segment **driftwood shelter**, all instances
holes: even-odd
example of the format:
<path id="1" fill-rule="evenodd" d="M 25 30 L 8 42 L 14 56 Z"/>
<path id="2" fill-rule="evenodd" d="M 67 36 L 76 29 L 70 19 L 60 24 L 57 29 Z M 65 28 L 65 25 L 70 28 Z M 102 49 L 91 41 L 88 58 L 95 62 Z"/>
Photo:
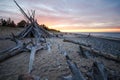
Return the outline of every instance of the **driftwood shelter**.
<path id="1" fill-rule="evenodd" d="M 46 30 L 42 27 L 40 26 L 39 25 L 35 19 L 35 11 L 33 11 L 35 10 L 31 11 L 31 14 L 28 12 L 29 15 L 26 14 L 24 10 L 20 7 L 16 1 L 14 0 L 14 1 L 20 10 L 21 12 L 24 16 L 29 22 L 29 23 L 26 27 L 26 29 L 16 36 L 19 38 L 23 38 L 32 36 L 37 38 L 38 36 L 38 38 L 43 37 L 51 37 L 52 35 Z"/>
<path id="2" fill-rule="evenodd" d="M 29 15 L 26 14 L 24 10 L 20 7 L 16 1 L 14 0 L 15 4 L 17 5 L 21 12 L 24 16 L 29 22 L 29 23 L 25 29 L 17 35 L 14 35 L 12 32 L 12 36 L 10 38 L 6 38 L 4 39 L 8 39 L 15 42 L 16 46 L 11 48 L 9 48 L 0 52 L 0 54 L 4 53 L 4 55 L 0 56 L 0 62 L 2 62 L 9 58 L 18 54 L 22 52 L 31 52 L 30 56 L 29 67 L 28 73 L 31 73 L 34 60 L 35 56 L 35 52 L 36 54 L 38 50 L 49 49 L 50 49 L 50 43 L 48 42 L 46 42 L 46 38 L 51 37 L 53 36 L 46 30 L 43 27 L 39 26 L 39 25 L 35 19 L 35 11 L 31 11 L 31 15 L 29 12 Z M 27 41 L 22 41 L 26 38 L 27 38 L 30 37 L 29 40 L 30 38 L 30 40 L 26 42 Z M 31 38 L 32 35 L 32 40 Z"/>

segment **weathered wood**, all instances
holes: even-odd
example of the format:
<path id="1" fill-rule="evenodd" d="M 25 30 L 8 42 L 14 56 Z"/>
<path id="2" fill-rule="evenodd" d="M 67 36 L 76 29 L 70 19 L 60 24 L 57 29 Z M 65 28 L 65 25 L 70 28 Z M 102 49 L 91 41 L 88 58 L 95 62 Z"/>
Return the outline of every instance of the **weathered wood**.
<path id="1" fill-rule="evenodd" d="M 47 49 L 49 53 L 51 50 L 51 44 L 49 43 L 45 44 L 47 45 Z"/>
<path id="2" fill-rule="evenodd" d="M 94 49 L 90 47 L 89 46 L 91 45 L 81 44 L 81 43 L 70 40 L 64 39 L 64 42 L 69 42 L 79 45 L 84 49 L 89 51 L 94 54 L 96 54 L 105 58 L 108 59 L 115 61 L 120 62 L 120 57 L 118 56 L 113 55 L 109 53 L 105 53 Z"/>
<path id="3" fill-rule="evenodd" d="M 108 74 L 106 69 L 105 68 L 103 63 L 99 62 L 94 62 L 91 70 L 89 73 L 89 78 L 90 76 L 92 80 L 108 80 Z"/>
<path id="4" fill-rule="evenodd" d="M 81 46 L 79 46 L 80 50 L 79 55 L 81 55 L 86 58 L 87 58 L 87 59 L 92 57 L 92 55 L 90 51 L 88 50 L 83 49 Z"/>
<path id="5" fill-rule="evenodd" d="M 72 76 L 64 77 L 63 76 L 63 80 L 86 80 L 83 75 L 80 71 L 75 62 L 73 62 L 69 60 L 67 60 L 67 64 L 69 65 L 69 69 L 71 70 Z"/>
<path id="6" fill-rule="evenodd" d="M 21 52 L 26 51 L 28 51 L 27 46 L 28 46 L 30 42 L 26 43 L 23 42 L 15 37 L 13 33 L 12 36 L 11 40 L 15 42 L 16 44 L 16 46 L 11 48 L 9 48 L 1 52 L 2 54 L 0 56 L 0 62 L 1 62 L 8 59 L 9 58 L 14 56 Z"/>
<path id="7" fill-rule="evenodd" d="M 34 60 L 35 54 L 37 50 L 36 51 L 36 47 L 32 47 L 30 57 L 29 64 L 29 68 L 28 73 L 31 73 Z"/>
<path id="8" fill-rule="evenodd" d="M 31 9 L 31 15 L 30 13 L 27 15 L 24 10 L 20 7 L 18 3 L 14 0 L 15 3 L 20 10 L 21 12 L 25 17 L 25 18 L 29 20 L 30 24 L 29 24 L 27 28 L 26 26 L 26 29 L 19 34 L 18 35 L 19 38 L 24 38 L 31 34 L 34 36 L 32 37 L 37 37 L 38 41 L 41 37 L 51 37 L 52 35 L 46 30 L 42 27 L 40 26 L 39 25 L 35 19 L 34 20 L 35 16 L 35 11 L 32 11 Z"/>
<path id="9" fill-rule="evenodd" d="M 68 76 L 62 77 L 62 80 L 86 80 L 83 76 L 78 67 L 77 68 L 77 64 L 74 62 L 72 60 L 67 54 L 66 52 L 65 56 L 66 60 L 70 70 L 71 70 L 72 75 Z"/>
<path id="10" fill-rule="evenodd" d="M 80 46 L 79 45 L 80 50 L 80 54 L 84 54 L 83 48 Z"/>
<path id="11" fill-rule="evenodd" d="M 110 54 L 111 53 L 106 53 L 96 50 L 95 49 L 83 46 L 82 47 L 82 48 L 88 50 L 92 53 L 103 57 L 107 59 L 115 61 L 120 62 L 120 58 L 117 56 Z"/>
<path id="12" fill-rule="evenodd" d="M 22 52 L 21 50 L 17 50 L 11 53 L 5 53 L 4 55 L 0 55 L 0 62 L 2 62 L 18 54 Z"/>
<path id="13" fill-rule="evenodd" d="M 30 18 L 25 12 L 19 5 L 15 0 L 14 1 L 15 3 L 19 8 L 21 12 L 25 17 L 26 18 L 30 21 L 32 22 Z"/>
<path id="14" fill-rule="evenodd" d="M 45 48 L 46 46 L 45 45 L 41 45 L 41 43 L 37 43 L 39 42 L 35 43 L 31 42 L 32 46 L 28 46 L 27 48 L 31 51 L 29 63 L 29 68 L 28 73 L 31 73 L 33 68 L 33 64 L 35 56 L 35 55 L 37 52 L 38 51 Z"/>
<path id="15" fill-rule="evenodd" d="M 21 52 L 25 51 L 26 47 L 26 45 L 22 43 L 20 44 L 17 45 L 17 46 L 10 49 L 6 51 L 3 51 L 7 53 L 2 54 L 0 57 L 0 62 L 2 62 L 8 59 L 9 58 L 14 56 L 20 53 Z M 27 50 L 26 49 L 26 51 L 27 51 Z"/>
<path id="16" fill-rule="evenodd" d="M 14 48 L 15 47 L 13 47 L 0 51 L 0 55 L 1 55 L 8 52 Z"/>

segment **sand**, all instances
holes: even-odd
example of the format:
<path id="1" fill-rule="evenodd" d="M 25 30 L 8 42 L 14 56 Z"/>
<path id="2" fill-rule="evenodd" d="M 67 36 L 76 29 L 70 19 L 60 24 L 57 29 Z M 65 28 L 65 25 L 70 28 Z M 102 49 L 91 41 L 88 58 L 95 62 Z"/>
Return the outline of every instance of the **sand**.
<path id="1" fill-rule="evenodd" d="M 90 44 L 95 45 L 94 48 L 100 47 L 101 44 L 97 43 L 102 41 L 95 42 L 93 41 L 92 43 L 93 38 L 90 38 L 92 39 L 90 43 L 90 39 L 81 38 L 76 37 L 76 35 L 72 34 L 66 34 L 65 33 L 64 38 L 56 38 L 47 39 L 48 42 L 49 40 L 52 44 L 52 48 L 50 52 L 46 50 L 42 50 L 38 52 L 37 53 L 35 56 L 34 67 L 33 65 L 33 70 L 32 74 L 38 76 L 40 76 L 41 80 L 61 80 L 62 75 L 63 76 L 66 76 L 71 74 L 70 70 L 67 64 L 64 56 L 62 55 L 64 54 L 60 54 L 60 50 L 58 48 L 59 43 L 62 47 L 62 51 L 63 50 L 67 51 L 68 54 L 71 59 L 75 62 L 76 62 L 79 68 L 79 69 L 83 74 L 86 79 L 87 79 L 86 73 L 90 70 L 94 61 L 100 61 L 104 63 L 105 67 L 106 68 L 111 72 L 115 72 L 120 73 L 120 64 L 114 61 L 110 60 L 108 60 L 102 57 L 98 57 L 87 59 L 83 57 L 83 56 L 78 53 L 80 50 L 79 51 L 79 46 L 75 44 L 66 42 L 63 42 L 63 39 L 66 38 L 67 38 L 83 42 L 83 40 L 85 44 L 88 40 L 88 43 L 86 44 Z M 30 52 L 24 52 L 17 55 L 1 63 L 0 64 L 0 80 L 17 80 L 18 76 L 19 75 L 23 73 L 27 73 L 28 71 L 28 66 L 29 62 Z M 0 41 L 0 50 L 7 48 L 11 46 L 13 46 L 14 43 L 6 41 Z M 104 51 L 109 52 L 109 48 L 108 50 L 103 50 L 103 48 L 100 48 Z M 118 43 L 113 42 L 109 42 L 111 43 L 118 44 Z M 118 49 L 120 48 L 116 48 L 112 47 L 114 51 L 114 49 Z M 104 47 L 107 43 L 105 45 L 103 41 Z M 120 45 L 116 45 L 118 46 Z"/>

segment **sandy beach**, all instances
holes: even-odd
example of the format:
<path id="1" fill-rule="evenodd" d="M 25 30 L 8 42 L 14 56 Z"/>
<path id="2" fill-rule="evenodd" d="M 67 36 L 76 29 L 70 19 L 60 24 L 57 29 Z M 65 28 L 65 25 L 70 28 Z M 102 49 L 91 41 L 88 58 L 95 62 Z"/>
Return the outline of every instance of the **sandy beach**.
<path id="1" fill-rule="evenodd" d="M 41 50 L 36 53 L 35 58 L 32 74 L 40 77 L 41 79 L 42 80 L 61 80 L 61 77 L 71 75 L 71 72 L 68 66 L 64 55 L 62 54 L 61 53 L 58 47 L 59 44 L 64 52 L 65 50 L 69 56 L 73 61 L 77 63 L 79 69 L 83 74 L 85 78 L 89 80 L 88 76 L 87 78 L 87 73 L 91 68 L 94 61 L 98 61 L 103 63 L 104 64 L 106 69 L 111 73 L 114 73 L 119 74 L 120 72 L 120 63 L 110 60 L 104 58 L 99 56 L 92 58 L 87 59 L 80 55 L 79 54 L 80 48 L 79 50 L 79 45 L 67 42 L 63 42 L 63 38 L 64 39 L 74 40 L 82 43 L 91 45 L 94 49 L 111 54 L 117 55 L 120 54 L 120 43 L 115 41 L 107 40 L 99 38 L 93 37 L 88 37 L 87 39 L 85 35 L 81 35 L 60 33 L 60 34 L 64 35 L 62 37 L 58 38 L 47 38 L 47 42 L 48 40 L 51 44 L 51 49 L 50 51 L 46 50 Z M 30 54 L 30 52 L 23 52 L 5 61 L 0 63 L 0 80 L 17 80 L 18 76 L 18 75 L 23 74 L 28 72 L 28 66 Z M 2 40 L 0 40 L 0 51 L 6 49 L 6 48 L 11 47 L 15 45 L 12 41 Z M 11 33 L 11 31 L 7 31 L 5 35 L 4 33 L 6 32 L 4 30 L 0 32 L 0 37 L 7 36 Z M 21 30 L 19 29 L 15 30 L 12 31 L 15 33 Z M 2 53 L 1 55 L 3 55 Z"/>

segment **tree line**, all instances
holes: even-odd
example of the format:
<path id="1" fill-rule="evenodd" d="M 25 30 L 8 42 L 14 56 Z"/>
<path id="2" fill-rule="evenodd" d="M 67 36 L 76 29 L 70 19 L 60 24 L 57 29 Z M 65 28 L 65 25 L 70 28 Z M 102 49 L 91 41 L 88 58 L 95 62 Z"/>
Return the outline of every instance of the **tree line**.
<path id="1" fill-rule="evenodd" d="M 28 25 L 28 23 L 24 20 L 22 20 L 16 24 L 15 23 L 12 19 L 11 21 L 11 18 L 6 19 L 8 20 L 2 18 L 1 20 L 0 18 L 0 27 L 15 27 L 13 28 L 17 27 L 21 27 L 22 28 Z M 40 24 L 42 25 L 38 25 L 44 28 L 46 30 L 50 31 L 61 32 L 59 30 L 53 29 L 48 28 L 45 24 Z"/>
<path id="2" fill-rule="evenodd" d="M 6 19 L 8 20 L 2 18 L 1 20 L 0 18 L 0 26 L 5 27 L 3 26 L 8 27 L 23 27 L 28 23 L 24 20 L 22 20 L 16 24 L 15 23 L 12 19 L 11 21 L 11 18 Z"/>

